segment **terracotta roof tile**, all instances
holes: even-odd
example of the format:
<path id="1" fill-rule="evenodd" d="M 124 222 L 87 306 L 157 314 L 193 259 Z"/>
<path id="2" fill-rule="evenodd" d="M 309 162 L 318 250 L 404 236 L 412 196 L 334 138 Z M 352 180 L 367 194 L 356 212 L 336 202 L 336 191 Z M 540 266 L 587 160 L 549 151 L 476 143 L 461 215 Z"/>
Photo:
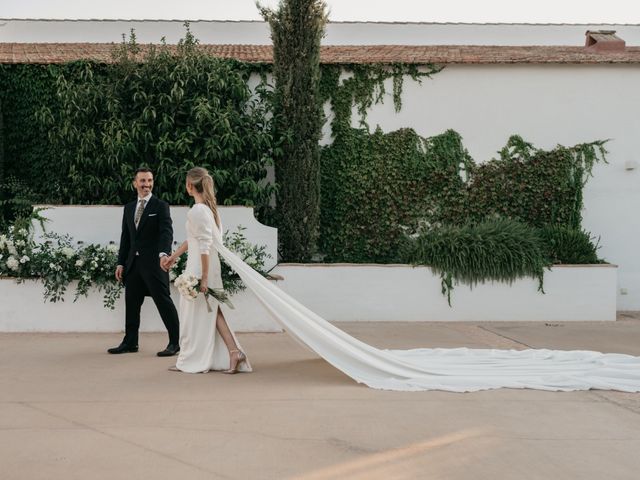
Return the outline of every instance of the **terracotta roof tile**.
<path id="1" fill-rule="evenodd" d="M 472 64 L 554 63 L 581 64 L 612 63 L 635 64 L 640 63 L 640 47 L 627 47 L 621 52 L 593 52 L 582 47 L 564 46 L 429 46 L 403 45 L 367 45 L 365 46 L 323 46 L 321 50 L 321 62 L 328 64 L 369 63 L 405 63 L 424 64 L 428 63 L 445 64 L 459 63 Z M 0 63 L 8 64 L 17 63 L 52 64 L 84 59 L 110 63 L 113 44 L 99 43 L 0 43 Z M 203 49 L 213 56 L 224 58 L 234 58 L 242 61 L 271 63 L 272 59 L 272 47 L 268 45 L 202 45 Z"/>

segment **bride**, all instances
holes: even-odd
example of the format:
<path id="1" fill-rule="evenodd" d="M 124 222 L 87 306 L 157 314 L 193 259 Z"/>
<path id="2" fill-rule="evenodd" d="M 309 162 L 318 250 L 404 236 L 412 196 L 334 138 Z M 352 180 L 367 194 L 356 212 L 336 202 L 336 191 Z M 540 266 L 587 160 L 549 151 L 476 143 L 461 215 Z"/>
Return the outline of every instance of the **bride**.
<path id="1" fill-rule="evenodd" d="M 197 202 L 188 215 L 187 229 L 189 238 L 170 258 L 171 263 L 188 248 L 189 254 L 187 269 L 198 276 L 201 272 L 210 272 L 207 278 L 211 286 L 221 286 L 218 254 L 235 270 L 272 316 L 288 332 L 328 362 L 358 382 L 377 389 L 408 391 L 440 390 L 463 392 L 500 388 L 526 388 L 557 391 L 600 389 L 640 392 L 640 357 L 621 354 L 607 354 L 591 351 L 562 351 L 542 349 L 508 350 L 455 348 L 441 349 L 383 350 L 375 348 L 349 335 L 311 311 L 264 278 L 223 245 L 220 222 L 217 213 L 212 180 L 204 169 L 196 168 L 187 174 L 187 189 Z M 196 301 L 180 300 L 181 350 L 176 367 L 180 370 L 194 372 L 220 368 L 232 371 L 250 371 L 250 367 L 235 337 L 228 327 L 219 309 L 215 328 L 208 318 L 204 300 L 201 296 Z"/>
<path id="2" fill-rule="evenodd" d="M 209 303 L 214 313 L 209 312 L 204 295 L 200 295 L 194 300 L 181 296 L 179 306 L 180 334 L 180 352 L 175 366 L 169 369 L 191 373 L 203 373 L 212 370 L 221 370 L 225 373 L 250 372 L 251 367 L 233 332 L 229 327 L 216 299 L 210 296 Z M 212 178 L 204 168 L 195 167 L 189 171 L 186 178 L 186 191 L 195 199 L 195 204 L 188 213 L 186 226 L 187 238 L 174 253 L 164 261 L 163 268 L 167 271 L 183 253 L 187 252 L 187 261 L 185 273 L 200 278 L 200 291 L 204 293 L 209 288 L 222 288 L 221 267 L 215 243 L 222 243 L 222 228 L 217 208 Z"/>

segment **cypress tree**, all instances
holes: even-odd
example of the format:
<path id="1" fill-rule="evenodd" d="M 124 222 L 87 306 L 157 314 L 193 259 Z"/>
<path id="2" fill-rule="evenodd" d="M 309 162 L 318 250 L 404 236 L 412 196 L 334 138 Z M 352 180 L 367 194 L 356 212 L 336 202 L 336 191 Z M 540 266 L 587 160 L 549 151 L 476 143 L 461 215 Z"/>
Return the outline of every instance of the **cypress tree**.
<path id="1" fill-rule="evenodd" d="M 282 145 L 274 153 L 275 170 L 278 189 L 276 196 L 277 206 L 277 219 L 282 259 L 288 261 L 308 261 L 315 249 L 319 228 L 320 194 L 320 167 L 319 142 L 321 135 L 323 115 L 319 92 L 320 68 L 320 43 L 327 20 L 327 5 L 321 0 L 282 0 L 276 10 L 260 8 L 262 15 L 270 25 L 274 51 L 273 72 L 275 82 L 274 101 L 275 138 L 282 138 Z"/>

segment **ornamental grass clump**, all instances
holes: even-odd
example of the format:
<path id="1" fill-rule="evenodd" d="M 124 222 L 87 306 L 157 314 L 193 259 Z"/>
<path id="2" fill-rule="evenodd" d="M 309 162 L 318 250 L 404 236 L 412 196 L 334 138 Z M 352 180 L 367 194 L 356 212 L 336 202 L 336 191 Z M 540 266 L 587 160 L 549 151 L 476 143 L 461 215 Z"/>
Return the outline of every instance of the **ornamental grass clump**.
<path id="1" fill-rule="evenodd" d="M 582 230 L 557 225 L 541 228 L 539 231 L 544 247 L 545 252 L 551 263 L 556 264 L 593 264 L 604 263 L 604 260 L 598 258 L 597 251 L 599 249 L 598 240 L 591 237 L 590 233 Z"/>
<path id="2" fill-rule="evenodd" d="M 459 226 L 443 226 L 435 228 L 426 227 L 406 239 L 400 251 L 400 260 L 415 265 L 426 265 L 441 275 L 442 291 L 451 306 L 451 293 L 456 283 L 462 283 L 472 286 L 490 280 L 510 283 L 521 277 L 531 277 L 539 280 L 539 290 L 543 292 L 543 271 L 551 265 L 544 252 L 544 245 L 536 229 L 516 220 L 501 218 L 493 218 L 478 223 Z"/>

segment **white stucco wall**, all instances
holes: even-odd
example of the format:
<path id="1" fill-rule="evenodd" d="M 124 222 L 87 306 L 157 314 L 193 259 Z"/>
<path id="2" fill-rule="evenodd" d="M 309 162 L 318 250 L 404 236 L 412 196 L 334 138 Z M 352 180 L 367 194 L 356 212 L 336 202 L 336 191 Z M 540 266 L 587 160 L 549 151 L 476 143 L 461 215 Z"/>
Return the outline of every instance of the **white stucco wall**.
<path id="1" fill-rule="evenodd" d="M 391 96 L 387 96 L 384 104 L 373 106 L 367 120 L 372 130 L 377 124 L 385 131 L 392 131 L 402 127 L 412 127 L 422 136 L 433 136 L 451 128 L 462 134 L 464 144 L 477 163 L 491 159 L 512 134 L 518 134 L 539 148 L 550 149 L 559 144 L 567 146 L 599 139 L 612 139 L 607 145 L 609 164 L 597 165 L 584 191 L 584 228 L 601 237 L 600 256 L 619 266 L 618 310 L 640 310 L 640 255 L 636 246 L 640 233 L 640 91 L 640 66 L 589 65 L 452 65 L 419 86 L 408 78 L 404 85 L 402 112 L 395 113 Z M 625 170 L 626 162 L 635 162 L 636 169 Z M 358 117 L 354 110 L 354 126 Z M 390 83 L 386 91 L 393 92 Z"/>
<path id="2" fill-rule="evenodd" d="M 337 22 L 328 24 L 322 43 L 328 45 L 404 44 L 409 45 L 568 45 L 579 46 L 584 44 L 586 30 L 614 30 L 630 45 L 640 45 L 640 25 L 577 24 L 573 25 L 526 24 L 396 23 Z M 168 43 L 176 43 L 184 34 L 183 20 L 166 21 L 158 20 L 18 20 L 0 19 L 0 42 L 85 42 L 96 43 L 121 41 L 122 33 L 129 34 L 131 29 L 135 29 L 138 41 L 144 43 L 158 42 L 164 35 Z M 271 44 L 270 33 L 266 23 L 258 21 L 204 21 L 192 20 L 191 30 L 201 43 L 222 44 Z"/>

